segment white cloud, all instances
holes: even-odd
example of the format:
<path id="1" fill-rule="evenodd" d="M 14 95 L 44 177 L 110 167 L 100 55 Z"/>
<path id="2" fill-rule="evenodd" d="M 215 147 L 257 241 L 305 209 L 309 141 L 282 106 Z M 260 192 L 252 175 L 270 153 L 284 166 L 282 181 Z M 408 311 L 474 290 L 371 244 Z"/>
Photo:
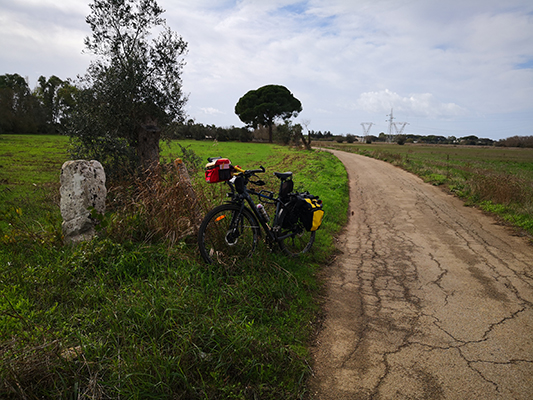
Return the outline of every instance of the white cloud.
<path id="1" fill-rule="evenodd" d="M 362 93 L 356 103 L 356 107 L 370 113 L 384 113 L 389 112 L 393 107 L 397 112 L 401 112 L 410 116 L 419 117 L 426 117 L 432 119 L 449 119 L 454 117 L 466 115 L 468 111 L 454 103 L 445 103 L 439 102 L 431 93 L 424 93 L 412 94 L 407 97 L 403 97 L 398 94 L 387 89 L 376 92 L 368 92 Z"/>
<path id="2" fill-rule="evenodd" d="M 187 110 L 198 122 L 223 126 L 242 125 L 234 111 L 235 104 L 247 91 L 271 83 L 286 85 L 303 103 L 301 118 L 311 120 L 310 129 L 345 133 L 368 121 L 384 121 L 392 106 L 399 120 L 418 119 L 420 125 L 453 131 L 453 120 L 461 129 L 460 119 L 470 118 L 471 126 L 505 136 L 510 129 L 513 134 L 531 134 L 529 127 L 533 122 L 533 76 L 531 44 L 533 40 L 533 3 L 529 0 L 408 0 L 271 0 L 158 0 L 165 12 L 166 23 L 190 44 L 183 76 L 184 91 L 190 94 Z M 0 0 L 0 39 L 3 51 L 0 56 L 1 73 L 16 73 L 36 79 L 40 75 L 72 78 L 85 72 L 89 58 L 80 54 L 83 48 L 83 37 L 89 33 L 85 18 L 90 0 L 71 0 L 63 2 L 52 0 Z M 520 125 L 512 126 L 519 119 Z"/>
<path id="3" fill-rule="evenodd" d="M 220 114 L 224 114 L 223 112 L 215 108 L 209 107 L 205 108 L 200 108 L 200 109 L 204 114 L 213 115 Z"/>

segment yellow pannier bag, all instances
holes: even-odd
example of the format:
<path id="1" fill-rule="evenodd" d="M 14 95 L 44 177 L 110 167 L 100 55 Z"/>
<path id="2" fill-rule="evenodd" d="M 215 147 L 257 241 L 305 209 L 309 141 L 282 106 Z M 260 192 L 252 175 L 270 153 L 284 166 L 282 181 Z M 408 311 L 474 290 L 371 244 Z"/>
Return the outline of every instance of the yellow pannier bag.
<path id="1" fill-rule="evenodd" d="M 324 212 L 322 208 L 322 202 L 317 196 L 313 196 L 308 194 L 299 194 L 300 200 L 300 219 L 304 227 L 308 231 L 315 231 L 319 229 L 321 225 L 324 216 Z"/>

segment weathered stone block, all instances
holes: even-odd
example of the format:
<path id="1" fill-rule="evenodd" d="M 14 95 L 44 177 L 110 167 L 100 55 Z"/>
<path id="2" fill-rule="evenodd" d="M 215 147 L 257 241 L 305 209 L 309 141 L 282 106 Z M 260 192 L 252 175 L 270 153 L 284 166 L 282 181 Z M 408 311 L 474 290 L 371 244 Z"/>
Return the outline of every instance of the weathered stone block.
<path id="1" fill-rule="evenodd" d="M 105 185 L 105 173 L 101 164 L 97 161 L 75 160 L 77 161 L 68 161 L 63 164 L 61 174 L 61 187 L 60 191 L 61 197 L 60 207 L 62 216 L 64 221 L 62 226 L 65 243 L 75 243 L 86 240 L 91 240 L 95 233 L 95 221 L 90 217 L 91 213 L 90 209 L 93 208 L 99 213 L 103 214 L 105 211 L 105 203 L 107 192 Z"/>

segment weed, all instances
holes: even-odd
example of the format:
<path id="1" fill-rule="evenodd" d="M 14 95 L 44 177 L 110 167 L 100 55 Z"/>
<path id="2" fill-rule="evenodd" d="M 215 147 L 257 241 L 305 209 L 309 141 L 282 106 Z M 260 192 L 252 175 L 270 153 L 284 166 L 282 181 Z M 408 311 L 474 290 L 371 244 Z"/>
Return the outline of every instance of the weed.
<path id="1" fill-rule="evenodd" d="M 130 240 L 151 242 L 162 240 L 166 240 L 172 245 L 191 235 L 195 235 L 200 216 L 200 211 L 197 197 L 191 183 L 186 177 L 180 175 L 174 164 L 163 164 L 156 170 L 145 176 L 133 178 L 127 181 L 123 181 L 111 187 L 108 192 L 108 198 L 109 210 L 104 220 L 105 229 L 102 229 L 104 234 L 119 241 Z"/>
<path id="2" fill-rule="evenodd" d="M 435 186 L 443 185 L 446 181 L 446 176 L 436 173 L 429 173 L 429 174 L 423 177 L 426 182 L 430 183 Z"/>

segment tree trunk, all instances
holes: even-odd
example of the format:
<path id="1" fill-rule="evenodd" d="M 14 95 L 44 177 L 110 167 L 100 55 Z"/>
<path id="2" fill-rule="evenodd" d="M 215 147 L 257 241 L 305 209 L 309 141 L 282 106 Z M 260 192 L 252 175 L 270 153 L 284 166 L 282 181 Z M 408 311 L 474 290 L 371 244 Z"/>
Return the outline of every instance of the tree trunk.
<path id="1" fill-rule="evenodd" d="M 159 164 L 159 151 L 160 129 L 153 120 L 147 119 L 143 125 L 139 128 L 138 135 L 137 153 L 139 158 L 142 171 L 152 170 Z"/>
<path id="2" fill-rule="evenodd" d="M 303 142 L 306 149 L 307 150 L 311 150 L 311 138 L 309 134 L 307 140 L 306 139 L 304 135 L 302 133 L 302 142 Z"/>

